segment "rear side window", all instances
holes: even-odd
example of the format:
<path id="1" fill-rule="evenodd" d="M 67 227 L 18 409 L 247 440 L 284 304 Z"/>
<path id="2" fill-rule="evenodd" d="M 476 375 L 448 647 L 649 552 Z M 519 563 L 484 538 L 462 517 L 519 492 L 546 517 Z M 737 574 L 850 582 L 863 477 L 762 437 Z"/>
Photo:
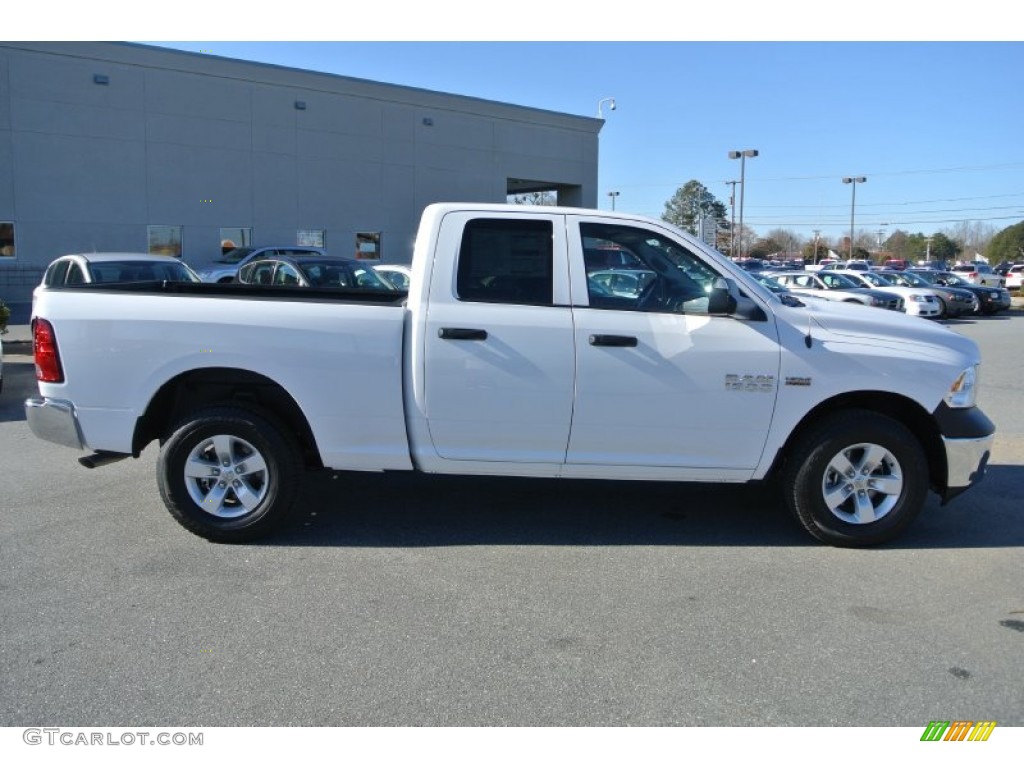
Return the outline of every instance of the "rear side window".
<path id="1" fill-rule="evenodd" d="M 541 220 L 475 219 L 467 223 L 463 234 L 459 255 L 456 291 L 462 301 L 539 305 L 551 305 L 553 301 L 553 227 L 551 221 Z"/>

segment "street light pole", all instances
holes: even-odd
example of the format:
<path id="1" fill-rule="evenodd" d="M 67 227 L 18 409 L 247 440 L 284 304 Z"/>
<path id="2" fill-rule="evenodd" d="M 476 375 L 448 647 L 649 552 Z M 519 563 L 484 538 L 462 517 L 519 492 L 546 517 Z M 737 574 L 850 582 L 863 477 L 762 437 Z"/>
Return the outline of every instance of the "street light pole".
<path id="1" fill-rule="evenodd" d="M 729 200 L 731 210 L 730 233 L 730 257 L 735 259 L 735 227 L 736 223 L 735 218 L 735 186 L 740 183 L 738 180 L 725 181 L 725 184 L 731 187 Z"/>
<path id="2" fill-rule="evenodd" d="M 741 241 L 741 257 L 745 256 L 742 237 L 745 189 L 745 160 L 748 156 L 752 158 L 758 156 L 759 152 L 755 149 L 748 149 L 739 151 L 730 151 L 728 155 L 730 159 L 735 159 L 739 158 L 741 162 L 740 197 L 740 209 L 739 226 Z"/>
<path id="3" fill-rule="evenodd" d="M 820 230 L 813 230 L 814 237 L 814 241 L 813 264 L 818 264 L 818 245 Z"/>
<path id="4" fill-rule="evenodd" d="M 855 199 L 856 189 L 856 185 L 867 181 L 866 177 L 862 176 L 858 177 L 843 177 L 842 182 L 845 184 L 852 184 L 851 214 L 850 237 L 849 254 L 848 258 L 852 260 L 853 255 L 854 233 Z"/>
<path id="5" fill-rule="evenodd" d="M 612 191 L 607 193 L 611 200 L 611 210 L 615 212 L 616 204 L 616 199 L 621 193 L 617 191 Z"/>

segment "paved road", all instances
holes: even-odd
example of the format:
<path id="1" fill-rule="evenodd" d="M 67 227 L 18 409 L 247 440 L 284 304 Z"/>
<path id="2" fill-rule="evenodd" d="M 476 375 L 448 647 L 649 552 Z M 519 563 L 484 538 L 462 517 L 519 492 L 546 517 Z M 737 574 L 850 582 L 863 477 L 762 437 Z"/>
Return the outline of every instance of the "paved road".
<path id="1" fill-rule="evenodd" d="M 1023 314 L 956 323 L 953 328 L 980 341 L 986 358 L 981 404 L 1001 429 L 989 475 L 981 485 L 943 509 L 935 500 L 898 544 L 862 552 L 814 545 L 765 488 L 344 475 L 315 477 L 307 490 L 306 514 L 295 530 L 262 545 L 217 546 L 188 535 L 163 509 L 156 490 L 153 448 L 140 459 L 90 471 L 77 466 L 75 452 L 33 439 L 21 417 L 20 399 L 33 388 L 29 358 L 7 356 L 0 410 L 0 726 L 463 725 L 925 725 L 933 719 L 995 719 L 1002 725 L 1024 726 L 1024 531 Z"/>

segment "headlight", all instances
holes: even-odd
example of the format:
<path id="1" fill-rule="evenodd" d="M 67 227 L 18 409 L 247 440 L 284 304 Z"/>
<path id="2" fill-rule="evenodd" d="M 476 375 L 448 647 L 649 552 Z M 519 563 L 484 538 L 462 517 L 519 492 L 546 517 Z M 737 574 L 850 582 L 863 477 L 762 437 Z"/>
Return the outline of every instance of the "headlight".
<path id="1" fill-rule="evenodd" d="M 921 303 L 925 303 L 929 300 L 926 296 L 920 295 L 910 295 L 910 299 L 915 302 Z"/>
<path id="2" fill-rule="evenodd" d="M 947 405 L 952 408 L 967 408 L 972 407 L 976 404 L 977 376 L 976 367 L 972 366 L 962 371 L 954 381 L 944 398 Z"/>
<path id="3" fill-rule="evenodd" d="M 887 303 L 883 300 L 872 296 L 871 301 L 872 306 L 883 306 Z"/>

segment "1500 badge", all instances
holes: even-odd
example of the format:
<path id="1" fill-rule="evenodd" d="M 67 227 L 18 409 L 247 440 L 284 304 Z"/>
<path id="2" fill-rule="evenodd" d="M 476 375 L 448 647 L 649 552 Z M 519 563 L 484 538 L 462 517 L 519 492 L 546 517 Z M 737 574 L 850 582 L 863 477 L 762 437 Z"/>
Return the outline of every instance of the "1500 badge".
<path id="1" fill-rule="evenodd" d="M 747 375 L 727 374 L 725 377 L 725 389 L 733 391 L 758 392 L 770 392 L 775 390 L 775 377 L 770 375 Z"/>

